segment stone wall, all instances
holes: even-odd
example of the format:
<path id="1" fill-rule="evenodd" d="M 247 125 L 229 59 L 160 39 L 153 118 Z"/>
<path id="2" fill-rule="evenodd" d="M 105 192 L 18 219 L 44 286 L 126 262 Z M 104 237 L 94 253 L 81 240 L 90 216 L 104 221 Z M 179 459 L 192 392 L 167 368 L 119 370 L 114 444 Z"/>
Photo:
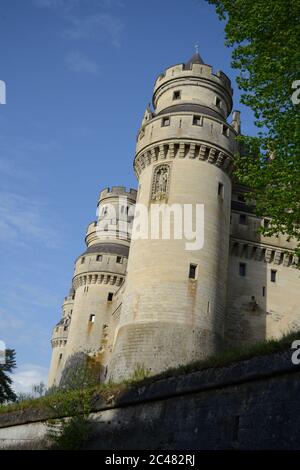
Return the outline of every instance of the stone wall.
<path id="1" fill-rule="evenodd" d="M 111 396 L 108 403 L 99 397 L 93 404 L 93 412 L 90 416 L 91 436 L 87 448 L 92 449 L 120 450 L 145 449 L 153 450 L 250 449 L 300 449 L 300 366 L 293 365 L 291 361 L 292 350 L 255 358 L 226 367 L 209 369 L 171 378 L 157 379 L 148 384 L 137 386 L 117 396 Z M 0 448 L 39 448 L 44 446 L 46 428 L 45 424 L 46 414 L 40 411 L 24 411 L 0 416 Z"/>

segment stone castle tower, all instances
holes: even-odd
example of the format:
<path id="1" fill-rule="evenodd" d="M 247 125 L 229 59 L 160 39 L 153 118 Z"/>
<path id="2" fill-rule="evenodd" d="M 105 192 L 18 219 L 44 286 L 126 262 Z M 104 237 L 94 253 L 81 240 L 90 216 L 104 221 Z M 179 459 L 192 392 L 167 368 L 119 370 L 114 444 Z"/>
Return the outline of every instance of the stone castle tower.
<path id="1" fill-rule="evenodd" d="M 227 120 L 232 111 L 232 91 L 230 79 L 223 72 L 214 73 L 211 66 L 204 64 L 197 52 L 189 62 L 169 67 L 155 82 L 153 97 L 153 111 L 148 105 L 138 134 L 134 167 L 138 182 L 138 192 L 132 189 L 128 193 L 122 186 L 101 191 L 98 206 L 98 220 L 88 226 L 86 238 L 87 250 L 76 260 L 72 288 L 63 305 L 62 319 L 54 329 L 52 340 L 53 352 L 48 385 L 58 384 L 63 370 L 69 359 L 78 353 L 86 353 L 96 356 L 103 366 L 103 376 L 116 381 L 130 376 L 139 365 L 154 373 L 199 359 L 218 352 L 221 348 L 250 343 L 270 337 L 278 337 L 290 329 L 300 327 L 300 315 L 299 272 L 295 267 L 297 260 L 294 254 L 295 243 L 284 238 L 264 237 L 258 233 L 259 226 L 270 221 L 258 219 L 244 201 L 244 195 L 247 190 L 232 181 L 234 154 L 238 150 L 236 138 L 240 132 L 240 116 L 238 111 L 233 112 L 230 124 Z M 173 209 L 189 207 L 195 209 L 198 203 L 203 206 L 203 246 L 188 250 L 185 237 L 164 237 L 160 228 L 154 237 L 149 235 L 153 225 L 152 210 L 159 205 L 162 220 L 170 219 L 174 230 Z M 140 207 L 147 208 L 148 237 L 130 238 L 132 227 L 137 220 Z M 192 210 L 192 227 L 197 226 L 197 211 Z M 133 221 L 135 201 L 137 205 Z M 111 206 L 115 215 L 111 218 Z"/>

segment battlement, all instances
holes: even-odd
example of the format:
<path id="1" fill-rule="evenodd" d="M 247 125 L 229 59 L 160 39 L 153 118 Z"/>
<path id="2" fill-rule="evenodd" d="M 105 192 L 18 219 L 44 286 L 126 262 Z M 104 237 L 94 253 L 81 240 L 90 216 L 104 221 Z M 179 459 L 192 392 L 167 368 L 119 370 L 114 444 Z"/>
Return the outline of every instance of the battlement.
<path id="1" fill-rule="evenodd" d="M 155 82 L 154 89 L 154 96 L 158 89 L 170 81 L 176 79 L 193 77 L 203 79 L 210 80 L 213 82 L 226 89 L 231 96 L 233 94 L 233 90 L 231 86 L 231 81 L 225 73 L 219 70 L 215 74 L 211 65 L 201 64 L 196 63 L 192 64 L 188 69 L 184 63 L 172 66 L 168 68 L 161 74 L 157 78 Z"/>
<path id="2" fill-rule="evenodd" d="M 136 199 L 137 194 L 137 190 L 130 188 L 127 191 L 126 187 L 122 186 L 112 186 L 111 189 L 107 187 L 100 191 L 99 200 L 99 202 L 109 197 L 124 196 L 135 201 Z"/>
<path id="3" fill-rule="evenodd" d="M 59 322 L 54 328 L 52 332 L 52 336 L 51 340 L 54 341 L 66 341 L 68 336 L 69 331 L 69 327 L 61 322 Z"/>
<path id="4" fill-rule="evenodd" d="M 75 292 L 74 292 L 73 288 L 70 288 L 68 296 L 64 297 L 63 307 L 68 304 L 74 302 L 74 296 Z"/>

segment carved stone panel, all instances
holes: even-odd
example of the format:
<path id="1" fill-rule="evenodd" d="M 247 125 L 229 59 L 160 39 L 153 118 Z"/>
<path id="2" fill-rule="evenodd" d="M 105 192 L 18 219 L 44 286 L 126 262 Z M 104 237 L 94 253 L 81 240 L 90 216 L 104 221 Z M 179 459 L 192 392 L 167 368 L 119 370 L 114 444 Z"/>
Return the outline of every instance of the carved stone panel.
<path id="1" fill-rule="evenodd" d="M 155 167 L 153 174 L 152 186 L 151 195 L 151 200 L 155 201 L 159 201 L 167 198 L 169 190 L 170 174 L 170 166 L 167 164 L 162 164 Z"/>

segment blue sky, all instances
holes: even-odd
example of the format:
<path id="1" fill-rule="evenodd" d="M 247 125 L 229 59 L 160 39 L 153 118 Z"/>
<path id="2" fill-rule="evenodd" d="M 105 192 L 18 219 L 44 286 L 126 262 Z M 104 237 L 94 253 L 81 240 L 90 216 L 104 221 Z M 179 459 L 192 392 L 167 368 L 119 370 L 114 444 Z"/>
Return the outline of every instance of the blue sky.
<path id="1" fill-rule="evenodd" d="M 115 184 L 136 187 L 135 177 L 132 168 L 136 135 L 146 104 L 150 102 L 154 80 L 167 66 L 186 61 L 193 55 L 196 42 L 205 62 L 225 72 L 232 79 L 235 92 L 235 108 L 242 111 L 243 132 L 251 134 L 255 133 L 251 112 L 239 104 L 239 94 L 234 79 L 237 73 L 230 68 L 230 51 L 224 45 L 224 24 L 219 21 L 212 6 L 202 0 L 1 0 L 0 21 L 0 79 L 7 83 L 7 104 L 0 106 L 0 245 L 1 255 L 0 290 L 0 337 L 8 346 L 16 349 L 18 368 L 15 375 L 16 390 L 29 391 L 32 384 L 46 378 L 51 353 L 50 342 L 51 329 L 59 319 L 62 300 L 69 290 L 74 260 L 84 249 L 84 235 L 87 224 L 94 219 L 98 193 L 101 188 Z"/>

